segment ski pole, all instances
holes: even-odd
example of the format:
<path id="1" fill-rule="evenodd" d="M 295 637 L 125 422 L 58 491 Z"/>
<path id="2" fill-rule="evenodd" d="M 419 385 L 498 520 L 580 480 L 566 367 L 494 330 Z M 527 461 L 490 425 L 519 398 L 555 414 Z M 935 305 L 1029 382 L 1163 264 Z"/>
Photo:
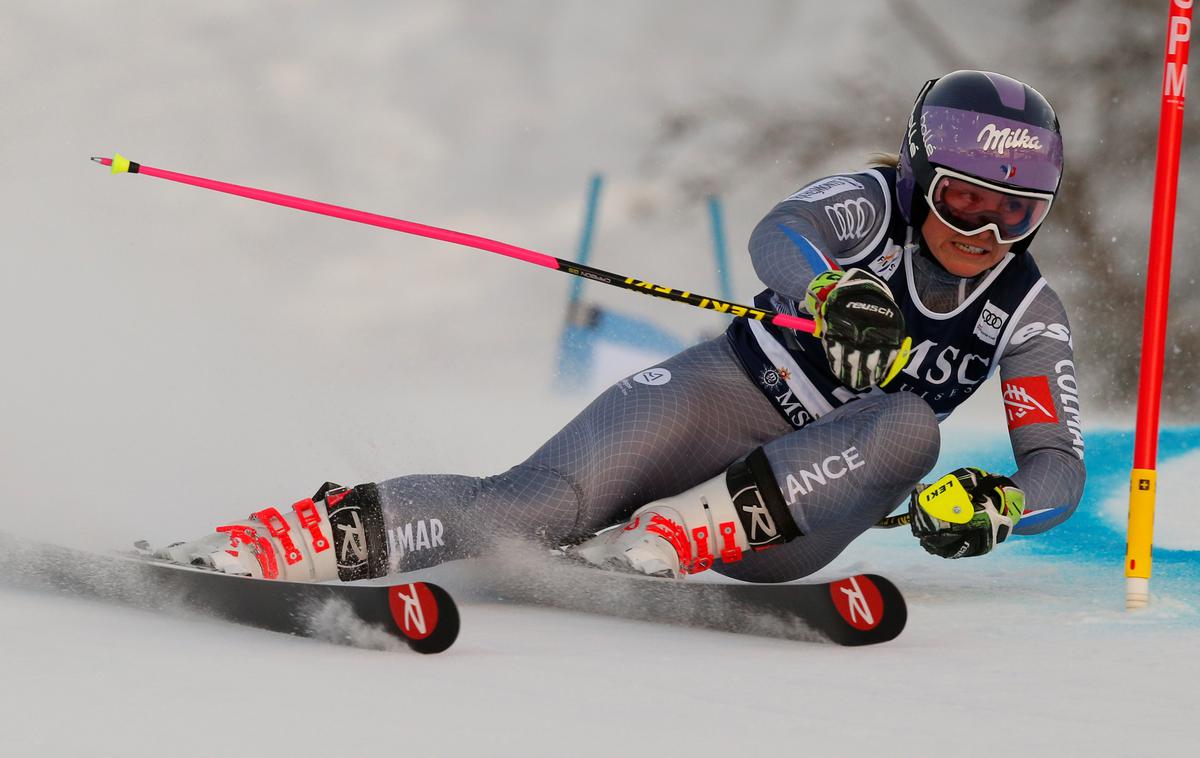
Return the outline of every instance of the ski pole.
<path id="1" fill-rule="evenodd" d="M 139 164 L 116 154 L 113 158 L 91 157 L 92 161 L 111 168 L 112 173 L 128 173 L 141 174 L 317 214 L 406 233 L 499 254 L 601 283 L 741 318 L 770 322 L 777 326 L 810 333 L 814 331 L 813 320 L 747 306 L 670 287 L 663 286 L 641 279 L 616 274 L 487 238 L 265 190 L 184 174 Z"/>

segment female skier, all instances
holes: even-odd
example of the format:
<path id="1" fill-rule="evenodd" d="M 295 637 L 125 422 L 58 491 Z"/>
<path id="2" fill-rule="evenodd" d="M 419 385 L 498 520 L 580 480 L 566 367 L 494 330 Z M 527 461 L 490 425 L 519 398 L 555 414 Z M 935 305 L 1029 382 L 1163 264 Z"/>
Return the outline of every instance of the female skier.
<path id="1" fill-rule="evenodd" d="M 381 576 L 487 552 L 498 537 L 518 536 L 561 547 L 592 563 L 675 577 L 711 568 L 738 579 L 765 582 L 793 580 L 820 569 L 907 498 L 911 529 L 926 551 L 947 558 L 984 555 L 1013 532 L 1032 535 L 1064 521 L 1076 507 L 1084 484 L 1083 445 L 1070 335 L 1065 310 L 1027 251 L 1059 188 L 1063 156 L 1057 116 L 1040 93 L 1019 81 L 990 72 L 958 71 L 926 83 L 917 97 L 896 160 L 864 171 L 830 176 L 808 185 L 778 204 L 755 228 L 748 247 L 756 272 L 767 286 L 754 303 L 791 316 L 807 312 L 819 326 L 815 336 L 739 319 L 725 333 L 610 387 L 526 461 L 497 476 L 417 475 L 345 488 L 330 485 L 288 509 L 267 508 L 204 537 L 157 551 L 165 559 L 260 577 L 318 581 Z M 937 462 L 940 422 L 999 369 L 1016 469 L 1009 475 L 960 468 L 925 488 L 919 484 Z"/>

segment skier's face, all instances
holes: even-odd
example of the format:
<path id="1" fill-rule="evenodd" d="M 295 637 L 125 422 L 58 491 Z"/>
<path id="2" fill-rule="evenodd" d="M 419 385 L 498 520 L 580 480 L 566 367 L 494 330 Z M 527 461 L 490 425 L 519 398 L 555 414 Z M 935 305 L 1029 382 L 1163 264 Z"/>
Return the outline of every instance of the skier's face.
<path id="1" fill-rule="evenodd" d="M 941 222 L 934 213 L 928 213 L 920 231 L 929 249 L 941 265 L 952 274 L 966 278 L 975 277 L 997 264 L 1011 248 L 1011 244 L 999 244 L 991 229 L 972 236 L 964 235 Z"/>

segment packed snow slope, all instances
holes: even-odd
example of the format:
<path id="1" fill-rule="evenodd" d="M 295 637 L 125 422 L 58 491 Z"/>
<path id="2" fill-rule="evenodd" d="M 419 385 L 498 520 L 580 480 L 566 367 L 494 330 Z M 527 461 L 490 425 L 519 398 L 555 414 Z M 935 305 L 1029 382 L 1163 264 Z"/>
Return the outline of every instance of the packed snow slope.
<path id="1" fill-rule="evenodd" d="M 660 161 L 656 146 L 677 127 L 664 114 L 736 108 L 743 94 L 797 113 L 820 106 L 896 127 L 886 144 L 830 144 L 819 165 L 773 164 L 758 181 L 710 188 L 724 199 L 735 296 L 745 303 L 758 288 L 743 245 L 759 216 L 809 178 L 862 163 L 866 153 L 898 145 L 904 113 L 859 113 L 835 85 L 848 79 L 909 93 L 941 67 L 894 24 L 893 3 L 567 1 L 145 4 L 14 0 L 0 4 L 0 91 L 5 92 L 0 192 L 0 338 L 9 360 L 0 377 L 0 530 L 100 551 L 197 536 L 225 518 L 307 495 L 323 481 L 365 482 L 408 472 L 494 473 L 525 457 L 583 406 L 586 396 L 553 392 L 557 344 L 570 278 L 512 260 L 97 168 L 87 157 L 118 152 L 149 165 L 238 182 L 479 234 L 568 258 L 575 254 L 588 176 L 606 174 L 594 262 L 600 267 L 702 292 L 715 288 L 705 207 L 678 188 L 678 170 L 720 157 L 701 148 Z M 910 626 L 896 642 L 866 650 L 766 640 L 486 604 L 465 605 L 459 645 L 437 657 L 347 648 L 0 585 L 0 754 L 117 756 L 226 754 L 583 755 L 791 751 L 811 755 L 1189 755 L 1200 629 L 1194 473 L 1200 443 L 1194 419 L 1163 432 L 1154 603 L 1146 613 L 1124 613 L 1121 562 L 1132 423 L 1095 406 L 1083 372 L 1090 478 L 1080 513 L 1053 533 L 1005 544 L 989 559 L 948 563 L 927 557 L 902 530 L 870 533 L 827 572 L 870 570 L 892 577 L 910 598 Z M 1038 62 L 1010 54 L 1017 18 L 955 2 L 922 3 L 979 66 L 1030 76 Z M 967 464 L 1010 467 L 998 391 L 990 388 L 946 425 L 942 468 Z M 721 316 L 589 285 L 589 298 L 689 338 L 724 328 Z"/>
<path id="2" fill-rule="evenodd" d="M 1051 537 L 1016 538 L 985 560 L 950 562 L 929 558 L 901 530 L 868 534 L 823 574 L 870 570 L 896 578 L 909 600 L 909 625 L 899 639 L 885 645 L 855 649 L 667 627 L 571 613 L 471 602 L 462 606 L 463 632 L 456 646 L 441 656 L 349 648 L 242 628 L 194 616 L 158 614 L 2 585 L 5 687 L 0 693 L 6 753 L 205 756 L 234 746 L 270 754 L 323 755 L 391 750 L 430 755 L 591 755 L 777 751 L 781 745 L 818 755 L 958 755 L 955 745 L 971 745 L 971 755 L 1191 755 L 1195 742 L 1185 716 L 1200 670 L 1194 650 L 1200 639 L 1200 563 L 1194 548 L 1159 551 L 1152 608 L 1132 615 L 1123 610 L 1121 527 L 1107 505 L 1118 467 L 1101 464 L 1080 514 Z M 1200 447 L 1200 427 L 1167 431 L 1159 527 L 1169 540 L 1197 540 L 1188 527 L 1187 470 Z M 1129 434 L 1099 431 L 1092 436 L 1101 454 L 1127 460 Z M 960 443 L 956 452 L 987 460 L 1003 441 L 983 446 Z"/>

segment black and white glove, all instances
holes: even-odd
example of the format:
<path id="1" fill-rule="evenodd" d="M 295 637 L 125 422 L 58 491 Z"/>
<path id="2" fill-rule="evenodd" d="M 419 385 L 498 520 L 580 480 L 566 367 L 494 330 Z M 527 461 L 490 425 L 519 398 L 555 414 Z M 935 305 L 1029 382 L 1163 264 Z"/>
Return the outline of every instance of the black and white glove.
<path id="1" fill-rule="evenodd" d="M 843 384 L 857 391 L 884 385 L 902 369 L 908 357 L 908 347 L 912 342 L 905 337 L 905 320 L 886 283 L 866 270 L 855 269 L 848 271 L 827 271 L 814 278 L 807 289 L 806 305 L 816 322 L 815 336 L 820 338 L 833 373 Z"/>
<path id="2" fill-rule="evenodd" d="M 1019 521 L 1024 507 L 1024 494 L 1009 477 L 990 473 L 977 468 L 960 468 L 932 484 L 914 490 L 910 499 L 909 511 L 911 530 L 925 550 L 931 554 L 950 559 L 983 555 L 991 551 L 995 545 L 1005 540 Z"/>

